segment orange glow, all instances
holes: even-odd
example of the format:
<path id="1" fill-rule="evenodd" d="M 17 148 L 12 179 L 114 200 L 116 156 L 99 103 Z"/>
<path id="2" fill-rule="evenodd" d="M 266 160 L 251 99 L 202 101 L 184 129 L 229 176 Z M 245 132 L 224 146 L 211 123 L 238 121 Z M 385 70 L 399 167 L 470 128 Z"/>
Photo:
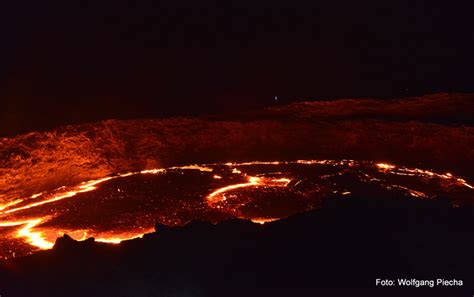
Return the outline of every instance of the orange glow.
<path id="1" fill-rule="evenodd" d="M 100 242 L 106 243 L 117 244 L 121 243 L 123 241 L 139 238 L 143 238 L 144 234 L 150 233 L 154 231 L 154 228 L 150 228 L 145 230 L 141 230 L 138 232 L 126 232 L 117 234 L 115 233 L 107 233 L 99 234 L 95 237 L 95 241 Z"/>
<path id="2" fill-rule="evenodd" d="M 380 169 L 387 170 L 394 169 L 395 167 L 395 166 L 390 164 L 384 163 L 377 163 L 376 166 Z"/>
<path id="3" fill-rule="evenodd" d="M 410 194 L 411 195 L 418 198 L 427 198 L 427 195 L 426 194 L 422 192 L 409 189 L 408 191 Z"/>
<path id="4" fill-rule="evenodd" d="M 72 197 L 78 194 L 95 190 L 97 185 L 106 181 L 113 179 L 113 177 L 108 177 L 100 179 L 89 181 L 81 184 L 74 189 L 65 193 L 54 195 L 50 198 L 46 200 L 35 203 L 29 204 L 25 206 L 12 209 L 1 212 L 6 214 L 18 211 L 35 207 L 49 203 Z"/>
<path id="5" fill-rule="evenodd" d="M 182 169 L 180 170 L 186 169 L 197 170 L 205 172 L 212 172 L 213 170 L 212 168 L 196 165 L 188 165 L 190 166 L 174 167 L 170 168 L 173 169 Z"/>
<path id="6" fill-rule="evenodd" d="M 43 223 L 44 219 L 40 218 L 41 219 L 37 219 L 29 221 L 25 226 L 18 231 L 17 236 L 18 237 L 23 238 L 21 237 L 26 238 L 26 241 L 32 245 L 37 247 L 41 249 L 49 249 L 53 247 L 54 243 L 48 241 L 43 238 L 43 234 L 42 233 L 37 231 L 33 231 L 33 228 L 42 223 Z"/>
<path id="7" fill-rule="evenodd" d="M 466 182 L 464 179 L 456 177 L 452 174 L 451 173 L 441 174 L 433 172 L 434 171 L 420 169 L 416 168 L 401 168 L 397 171 L 392 173 L 399 175 L 404 175 L 402 174 L 411 175 L 418 175 L 430 178 L 437 178 L 455 181 L 458 184 L 471 189 L 474 189 L 474 187 Z"/>
<path id="8" fill-rule="evenodd" d="M 165 169 L 151 169 L 149 170 L 145 170 L 138 172 L 141 174 L 156 174 L 165 172 Z M 128 176 L 138 174 L 136 173 L 128 173 L 127 177 Z"/>
<path id="9" fill-rule="evenodd" d="M 458 182 L 466 187 L 471 188 L 469 189 L 474 189 L 474 186 L 471 185 L 467 183 L 464 179 L 458 178 L 457 180 Z"/>
<path id="10" fill-rule="evenodd" d="M 272 178 L 266 178 L 255 176 L 247 176 L 248 182 L 244 183 L 235 184 L 223 187 L 216 190 L 209 194 L 206 198 L 209 203 L 213 204 L 221 201 L 225 201 L 227 199 L 225 193 L 238 189 L 242 188 L 260 186 L 286 186 L 292 181 L 287 178 L 280 178 L 276 179 Z"/>
<path id="11" fill-rule="evenodd" d="M 207 200 L 212 203 L 218 202 L 223 200 L 225 197 L 223 194 L 222 197 L 218 196 L 229 191 L 241 188 L 247 187 L 256 186 L 260 183 L 258 183 L 258 178 L 254 177 L 250 177 L 248 178 L 249 182 L 245 183 L 236 184 L 224 187 L 217 190 L 213 192 L 207 196 Z"/>
<path id="12" fill-rule="evenodd" d="M 297 160 L 299 161 L 295 161 L 299 164 L 305 164 L 309 165 L 318 164 L 328 164 L 333 162 L 330 160 Z"/>
<path id="13" fill-rule="evenodd" d="M 291 179 L 285 178 L 279 178 L 281 179 L 277 179 L 271 180 L 274 182 L 279 183 L 283 183 L 287 184 L 285 186 L 291 182 Z"/>
<path id="14" fill-rule="evenodd" d="M 249 188 L 256 188 L 266 192 L 270 188 L 276 188 L 287 187 L 292 181 L 292 175 L 280 172 L 281 168 L 272 167 L 289 164 L 322 165 L 332 168 L 338 166 L 367 166 L 378 169 L 374 176 L 373 170 L 362 173 L 364 180 L 378 183 L 387 189 L 400 190 L 416 198 L 428 199 L 434 195 L 429 190 L 425 193 L 423 187 L 415 189 L 401 185 L 387 183 L 386 177 L 391 175 L 410 176 L 416 177 L 423 181 L 435 179 L 440 179 L 441 187 L 460 186 L 473 190 L 474 187 L 465 180 L 450 173 L 443 174 L 424 169 L 410 168 L 384 163 L 359 162 L 351 160 L 300 160 L 296 161 L 263 161 L 236 163 L 193 165 L 177 167 L 150 169 L 134 172 L 129 172 L 92 180 L 70 187 L 62 187 L 48 192 L 44 191 L 25 198 L 16 199 L 0 205 L 0 227 L 16 227 L 12 232 L 6 235 L 10 238 L 17 238 L 39 249 L 48 249 L 52 247 L 57 237 L 67 234 L 76 240 L 84 240 L 92 236 L 99 242 L 116 244 L 126 240 L 142 237 L 146 233 L 153 232 L 155 228 L 146 228 L 149 226 L 137 226 L 129 227 L 125 232 L 98 231 L 93 228 L 87 228 L 77 229 L 44 227 L 43 225 L 59 214 L 47 212 L 42 216 L 34 215 L 27 217 L 22 211 L 39 207 L 43 205 L 74 197 L 79 194 L 96 190 L 101 184 L 111 180 L 142 174 L 163 174 L 171 170 L 196 170 L 206 173 L 210 173 L 209 177 L 226 182 L 225 173 L 213 174 L 214 170 L 213 166 L 228 166 L 233 178 L 238 177 L 242 181 L 234 184 L 227 184 L 219 188 L 206 189 L 202 196 L 208 207 L 222 210 L 226 204 L 232 204 L 231 199 L 235 199 L 238 204 L 239 190 Z M 253 175 L 247 175 L 245 167 L 254 165 L 266 165 L 270 166 L 268 173 Z M 243 217 L 259 224 L 263 224 L 281 219 L 277 217 L 266 217 L 261 213 L 259 217 Z M 343 187 L 337 191 L 343 195 L 351 195 L 350 188 Z M 304 179 L 300 179 L 290 189 L 296 188 Z M 18 220 L 14 219 L 13 215 L 18 215 Z M 239 217 L 241 216 L 236 213 L 229 212 Z"/>
<path id="15" fill-rule="evenodd" d="M 110 243 L 119 243 L 122 241 L 142 237 L 145 233 L 153 232 L 154 228 L 132 232 L 128 232 L 117 234 L 95 234 L 89 230 L 66 230 L 50 229 L 47 231 L 40 231 L 36 230 L 38 226 L 48 221 L 51 217 L 46 217 L 34 218 L 26 220 L 10 221 L 0 221 L 0 227 L 7 227 L 24 226 L 11 235 L 17 238 L 22 238 L 28 243 L 40 249 L 51 249 L 57 237 L 67 234 L 72 238 L 78 240 L 84 240 L 88 237 L 92 237 L 97 236 L 96 241 Z M 107 181 L 118 178 L 141 174 L 158 174 L 166 172 L 166 168 L 145 170 L 138 172 L 130 172 L 111 177 L 107 177 L 95 180 L 91 180 L 70 188 L 64 187 L 58 188 L 64 190 L 51 195 L 44 200 L 28 204 L 20 207 L 12 208 L 13 206 L 26 201 L 26 199 L 18 199 L 11 202 L 0 205 L 0 216 L 22 211 L 76 196 L 78 194 L 96 190 L 98 185 Z M 196 165 L 179 167 L 173 167 L 169 169 L 179 169 L 198 170 L 208 172 L 212 172 L 212 168 Z M 32 194 L 29 199 L 36 199 L 44 195 L 44 193 Z"/>
<path id="16" fill-rule="evenodd" d="M 263 224 L 279 220 L 281 218 L 252 218 L 251 221 L 258 224 L 262 224 L 263 226 Z"/>
<path id="17" fill-rule="evenodd" d="M 126 232 L 118 234 L 106 233 L 101 233 L 95 234 L 90 230 L 67 230 L 51 229 L 39 231 L 37 227 L 51 219 L 51 216 L 13 221 L 0 221 L 0 227 L 7 227 L 24 226 L 17 230 L 11 236 L 24 239 L 27 243 L 40 249 L 48 249 L 52 248 L 56 239 L 64 234 L 68 234 L 72 238 L 76 240 L 84 240 L 90 237 L 96 237 L 96 241 L 100 242 L 116 244 L 122 241 L 141 237 L 145 234 L 154 231 L 154 228 L 144 229 L 134 232 Z M 14 206 L 23 202 L 27 201 L 27 199 L 19 199 L 6 203 L 0 205 L 0 216 L 18 212 L 73 197 L 80 193 L 90 192 L 96 190 L 98 185 L 105 182 L 113 179 L 126 177 L 139 174 L 158 174 L 166 172 L 166 169 L 160 168 L 158 169 L 151 169 L 138 172 L 131 172 L 119 174 L 117 176 L 107 177 L 95 180 L 84 182 L 74 187 L 61 187 L 56 190 L 64 189 L 64 191 L 58 191 L 45 199 L 37 202 L 30 203 L 21 207 L 11 208 Z M 207 172 L 212 172 L 212 168 L 196 165 L 179 167 L 173 167 L 168 169 L 197 170 Z M 44 193 L 30 195 L 29 199 L 36 199 L 44 195 Z M 216 175 L 216 179 L 221 177 Z"/>
<path id="18" fill-rule="evenodd" d="M 11 235 L 17 238 L 23 238 L 28 243 L 41 249 L 47 249 L 51 248 L 55 244 L 52 242 L 50 242 L 45 239 L 42 232 L 37 231 L 33 231 L 34 227 L 35 227 L 48 220 L 50 218 L 47 217 L 43 218 L 36 218 L 27 220 L 11 221 L 6 221 L 0 222 L 0 227 L 11 227 L 25 225 L 17 231 L 16 234 Z"/>
<path id="19" fill-rule="evenodd" d="M 2 204 L 0 204 L 0 211 L 3 211 L 5 209 L 22 202 L 25 200 L 21 199 L 18 199 L 20 200 L 16 200 L 8 203 Z"/>

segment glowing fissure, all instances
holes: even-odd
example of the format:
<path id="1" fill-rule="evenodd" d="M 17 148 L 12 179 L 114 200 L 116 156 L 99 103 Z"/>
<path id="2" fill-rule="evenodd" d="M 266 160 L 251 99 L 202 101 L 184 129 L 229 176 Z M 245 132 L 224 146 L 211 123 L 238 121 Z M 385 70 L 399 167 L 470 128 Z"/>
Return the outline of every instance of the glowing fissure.
<path id="1" fill-rule="evenodd" d="M 430 178 L 436 178 L 454 180 L 459 184 L 470 189 L 474 189 L 474 187 L 470 184 L 464 179 L 453 176 L 451 173 L 442 174 L 433 172 L 433 171 L 414 168 L 398 167 L 394 165 L 387 164 L 381 163 L 377 163 L 376 166 L 380 169 L 388 172 L 395 175 L 403 175 L 414 176 L 418 175 Z"/>
<path id="2" fill-rule="evenodd" d="M 252 218 L 251 221 L 258 224 L 262 224 L 263 226 L 263 224 L 279 220 L 279 218 Z"/>
<path id="3" fill-rule="evenodd" d="M 19 199 L 8 203 L 2 204 L 0 206 L 0 212 L 7 208 L 11 207 L 12 206 L 20 203 L 24 201 L 23 199 Z"/>
<path id="4" fill-rule="evenodd" d="M 226 198 L 225 194 L 234 190 L 241 188 L 260 186 L 286 186 L 292 181 L 287 178 L 281 178 L 275 179 L 269 178 L 265 178 L 254 176 L 247 176 L 248 181 L 247 183 L 243 183 L 231 185 L 218 189 L 208 195 L 206 198 L 212 207 L 212 204 L 225 200 Z"/>
<path id="5" fill-rule="evenodd" d="M 49 249 L 53 247 L 54 243 L 46 240 L 41 232 L 35 231 L 34 232 L 34 228 L 44 222 L 45 220 L 44 218 L 40 218 L 38 219 L 32 220 L 26 223 L 26 225 L 18 231 L 17 236 L 20 238 L 26 238 L 26 241 L 32 245 L 37 247 L 41 249 Z"/>
<path id="6" fill-rule="evenodd" d="M 77 196 L 78 194 L 90 192 L 98 189 L 99 185 L 112 180 L 137 175 L 150 175 L 165 174 L 171 170 L 197 170 L 205 174 L 209 174 L 209 179 L 218 185 L 211 189 L 202 198 L 209 209 L 220 209 L 232 203 L 239 205 L 237 197 L 241 190 L 247 189 L 252 190 L 285 189 L 295 180 L 293 187 L 299 186 L 302 181 L 279 171 L 272 170 L 273 166 L 320 165 L 349 168 L 360 164 L 384 175 L 415 177 L 426 179 L 438 179 L 447 181 L 451 185 L 463 187 L 472 190 L 474 187 L 465 180 L 450 173 L 441 174 L 428 170 L 402 167 L 391 164 L 348 160 L 298 160 L 296 161 L 263 161 L 236 163 L 214 163 L 202 165 L 191 165 L 166 168 L 150 169 L 134 172 L 130 172 L 88 181 L 72 187 L 62 187 L 52 191 L 35 194 L 27 198 L 16 199 L 4 204 L 0 205 L 0 228 L 14 228 L 15 230 L 7 236 L 21 240 L 39 249 L 48 249 L 52 247 L 56 238 L 66 233 L 78 240 L 83 240 L 93 236 L 100 242 L 111 243 L 119 243 L 124 240 L 142 237 L 146 233 L 151 232 L 155 229 L 142 227 L 122 232 L 95 232 L 93 228 L 77 229 L 65 228 L 49 230 L 40 226 L 54 218 L 55 213 L 48 213 L 42 216 L 25 217 L 21 216 L 15 220 L 16 214 Z M 366 181 L 379 183 L 389 189 L 399 189 L 416 198 L 430 198 L 429 194 L 398 184 L 385 184 L 381 177 L 376 177 L 368 171 L 360 173 Z M 268 170 L 269 175 L 262 174 L 252 175 L 245 173 L 247 166 L 270 166 Z M 277 220 L 282 217 L 251 215 L 245 215 L 244 217 L 261 224 Z M 240 177 L 241 182 L 231 183 L 236 178 L 231 178 L 215 171 L 215 168 L 224 166 L 228 168 L 228 175 Z M 343 188 L 333 192 L 344 196 L 352 194 L 349 190 Z M 340 174 L 345 171 L 341 171 L 333 175 L 320 175 L 321 180 Z"/>
<path id="7" fill-rule="evenodd" d="M 5 212 L 0 212 L 0 214 L 4 213 L 6 214 L 35 207 L 54 202 L 67 198 L 73 197 L 80 193 L 83 193 L 95 190 L 96 188 L 95 186 L 99 184 L 112 179 L 113 178 L 109 177 L 103 179 L 91 181 L 81 185 L 76 189 L 74 189 L 63 194 L 53 196 L 52 198 L 43 201 L 30 204 L 25 206 L 12 209 L 4 211 Z"/>
<path id="8" fill-rule="evenodd" d="M 129 240 L 138 238 L 142 238 L 144 234 L 150 233 L 154 231 L 154 228 L 148 228 L 150 229 L 142 230 L 139 232 L 130 233 L 112 234 L 104 235 L 95 238 L 95 241 L 99 242 L 115 244 L 119 244 L 121 242 L 125 240 Z"/>
<path id="9" fill-rule="evenodd" d="M 33 231 L 34 227 L 38 226 L 48 220 L 46 216 L 45 218 L 39 218 L 20 221 L 6 221 L 0 222 L 0 227 L 6 227 L 23 226 L 22 228 L 18 229 L 15 238 L 23 238 L 28 243 L 41 249 L 48 249 L 53 247 L 54 243 L 50 242 L 43 238 L 43 234 L 38 231 Z"/>
<path id="10" fill-rule="evenodd" d="M 58 193 L 53 195 L 49 198 L 42 201 L 32 203 L 16 208 L 10 208 L 23 202 L 27 199 L 20 199 L 0 205 L 0 216 L 9 214 L 33 208 L 76 196 L 77 194 L 84 193 L 96 190 L 98 185 L 113 179 L 121 178 L 139 174 L 157 174 L 165 172 L 167 169 L 160 168 L 158 169 L 151 169 L 138 172 L 131 172 L 119 174 L 116 176 L 107 177 L 95 180 L 91 180 L 80 184 L 63 193 Z M 24 226 L 16 231 L 16 234 L 11 237 L 22 238 L 28 243 L 40 249 L 49 249 L 53 247 L 55 238 L 48 240 L 41 231 L 34 231 L 35 227 L 46 222 L 50 218 L 42 217 L 27 220 L 13 221 L 0 221 L 0 227 Z M 128 240 L 136 238 L 140 238 L 145 234 L 154 231 L 150 228 L 144 231 L 132 233 L 123 233 L 106 236 L 102 235 L 94 239 L 99 242 L 118 244 L 124 240 Z M 196 170 L 212 172 L 211 168 L 195 165 L 191 165 L 180 167 L 172 167 L 168 169 L 181 169 Z M 58 231 L 57 237 L 67 233 L 75 233 L 75 230 L 64 230 L 63 232 Z M 44 195 L 44 192 L 31 195 L 29 199 L 35 199 Z M 79 239 L 84 240 L 88 234 L 86 230 Z"/>

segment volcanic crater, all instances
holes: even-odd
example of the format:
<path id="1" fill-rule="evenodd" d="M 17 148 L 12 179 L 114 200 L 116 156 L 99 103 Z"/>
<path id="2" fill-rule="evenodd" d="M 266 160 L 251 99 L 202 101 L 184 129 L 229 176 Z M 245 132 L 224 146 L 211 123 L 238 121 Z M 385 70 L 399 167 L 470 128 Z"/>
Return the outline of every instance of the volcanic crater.
<path id="1" fill-rule="evenodd" d="M 471 94 L 436 94 L 417 98 L 395 99 L 389 103 L 379 104 L 373 99 L 343 100 L 303 103 L 275 107 L 256 112 L 221 116 L 151 120 L 108 121 L 60 128 L 53 131 L 36 132 L 0 140 L 0 258 L 4 259 L 26 255 L 38 250 L 52 248 L 56 238 L 66 234 L 79 241 L 92 237 L 97 241 L 116 243 L 152 232 L 156 223 L 172 226 L 183 225 L 194 220 L 217 222 L 234 218 L 248 219 L 256 223 L 266 223 L 323 206 L 325 200 L 369 193 L 382 197 L 393 195 L 415 199 L 448 198 L 452 207 L 473 203 L 474 196 L 472 168 L 474 157 L 474 131 L 465 110 L 474 110 Z"/>

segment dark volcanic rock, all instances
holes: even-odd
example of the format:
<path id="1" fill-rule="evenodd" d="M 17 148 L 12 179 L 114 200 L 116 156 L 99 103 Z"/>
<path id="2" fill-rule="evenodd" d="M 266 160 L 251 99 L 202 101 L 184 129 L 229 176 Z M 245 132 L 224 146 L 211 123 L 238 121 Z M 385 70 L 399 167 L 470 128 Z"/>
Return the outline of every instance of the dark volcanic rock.
<path id="1" fill-rule="evenodd" d="M 95 239 L 91 237 L 83 241 L 77 241 L 72 238 L 68 235 L 64 233 L 63 237 L 57 238 L 57 239 L 54 246 L 53 247 L 53 251 L 59 251 L 57 252 L 67 251 L 71 249 L 79 247 L 80 248 L 87 248 L 94 245 L 95 241 Z"/>
<path id="2" fill-rule="evenodd" d="M 66 234 L 64 234 L 63 237 L 57 238 L 57 239 L 53 248 L 53 250 L 62 250 L 67 249 L 73 246 L 78 242 L 76 241 Z"/>

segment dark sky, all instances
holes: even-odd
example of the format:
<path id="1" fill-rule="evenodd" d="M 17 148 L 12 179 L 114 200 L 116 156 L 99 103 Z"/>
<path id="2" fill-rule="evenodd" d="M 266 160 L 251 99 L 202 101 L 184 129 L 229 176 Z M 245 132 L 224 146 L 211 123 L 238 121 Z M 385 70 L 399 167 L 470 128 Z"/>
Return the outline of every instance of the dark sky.
<path id="1" fill-rule="evenodd" d="M 270 104 L 276 95 L 284 102 L 325 98 L 352 97 L 392 97 L 446 91 L 473 92 L 474 38 L 472 8 L 458 1 L 265 1 L 169 0 L 127 1 L 123 0 L 89 1 L 30 1 L 0 4 L 1 39 L 0 98 L 0 135 L 11 135 L 26 131 L 51 128 L 59 125 L 113 118 L 136 118 L 208 113 L 249 109 Z"/>

